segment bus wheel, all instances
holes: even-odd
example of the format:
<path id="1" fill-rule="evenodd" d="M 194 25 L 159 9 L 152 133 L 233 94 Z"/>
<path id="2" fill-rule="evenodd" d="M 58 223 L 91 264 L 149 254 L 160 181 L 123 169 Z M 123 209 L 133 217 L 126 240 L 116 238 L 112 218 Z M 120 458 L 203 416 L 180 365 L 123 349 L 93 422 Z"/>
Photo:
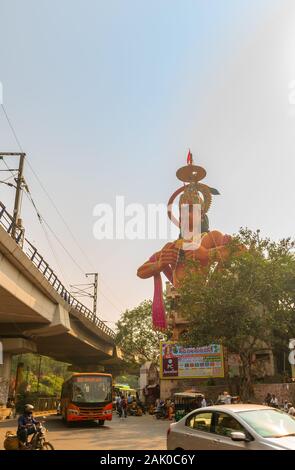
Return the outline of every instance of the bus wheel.
<path id="1" fill-rule="evenodd" d="M 105 424 L 105 420 L 98 420 L 98 424 L 101 426 L 103 426 Z"/>

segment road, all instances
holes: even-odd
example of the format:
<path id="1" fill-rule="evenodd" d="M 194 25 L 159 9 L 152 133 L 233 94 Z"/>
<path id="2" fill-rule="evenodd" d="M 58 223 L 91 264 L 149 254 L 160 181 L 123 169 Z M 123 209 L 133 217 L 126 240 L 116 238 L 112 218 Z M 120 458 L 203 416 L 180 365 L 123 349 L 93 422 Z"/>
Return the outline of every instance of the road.
<path id="1" fill-rule="evenodd" d="M 112 421 L 103 426 L 99 426 L 95 423 L 89 423 L 75 424 L 69 427 L 63 424 L 59 416 L 51 416 L 46 419 L 46 428 L 48 429 L 47 438 L 54 446 L 56 450 L 134 450 L 138 449 L 147 450 L 166 450 L 166 433 L 170 423 L 166 420 L 156 420 L 154 416 L 147 415 L 140 417 L 129 417 L 125 419 L 120 419 L 115 414 Z M 2 450 L 4 437 L 7 430 L 14 430 L 16 425 L 16 420 L 6 420 L 0 422 L 0 447 Z"/>

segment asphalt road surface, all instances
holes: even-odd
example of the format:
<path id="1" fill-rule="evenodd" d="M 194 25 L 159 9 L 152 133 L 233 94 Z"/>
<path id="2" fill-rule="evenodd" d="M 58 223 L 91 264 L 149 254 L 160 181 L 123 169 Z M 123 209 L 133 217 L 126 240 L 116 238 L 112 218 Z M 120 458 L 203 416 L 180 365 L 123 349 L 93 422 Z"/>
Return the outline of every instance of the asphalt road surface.
<path id="1" fill-rule="evenodd" d="M 47 417 L 45 426 L 48 430 L 47 435 L 47 440 L 51 442 L 56 450 L 134 450 L 138 449 L 143 450 L 166 450 L 166 433 L 169 426 L 169 421 L 165 420 L 157 420 L 154 416 L 146 415 L 139 417 L 129 417 L 121 419 L 114 413 L 112 421 L 107 421 L 103 427 L 95 423 L 85 423 L 68 426 L 63 423 L 60 416 L 53 416 Z M 15 431 L 16 425 L 16 420 L 0 421 L 0 448 L 3 449 L 3 441 L 7 430 Z"/>

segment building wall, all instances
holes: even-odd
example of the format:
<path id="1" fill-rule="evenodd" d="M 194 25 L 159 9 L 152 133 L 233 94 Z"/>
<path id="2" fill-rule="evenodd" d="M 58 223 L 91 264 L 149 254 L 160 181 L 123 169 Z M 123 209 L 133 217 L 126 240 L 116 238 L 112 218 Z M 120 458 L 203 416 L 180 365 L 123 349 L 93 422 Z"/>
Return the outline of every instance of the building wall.
<path id="1" fill-rule="evenodd" d="M 275 394 L 277 397 L 280 404 L 286 400 L 295 404 L 295 383 L 287 383 L 269 384 L 263 383 L 265 384 L 254 384 L 254 390 L 255 398 L 258 403 L 263 403 L 264 399 L 268 393 Z"/>
<path id="2" fill-rule="evenodd" d="M 172 397 L 174 393 L 188 390 L 192 388 L 205 394 L 208 399 L 215 401 L 220 394 L 225 390 L 229 390 L 226 381 L 221 381 L 216 385 L 211 386 L 197 379 L 193 379 L 189 380 L 160 380 L 160 387 L 161 399 L 164 399 Z M 291 403 L 295 404 L 295 383 L 265 383 L 261 384 L 254 384 L 253 388 L 254 390 L 254 402 L 261 404 L 263 403 L 267 393 L 275 394 L 277 397 L 280 404 L 281 404 L 286 400 Z"/>

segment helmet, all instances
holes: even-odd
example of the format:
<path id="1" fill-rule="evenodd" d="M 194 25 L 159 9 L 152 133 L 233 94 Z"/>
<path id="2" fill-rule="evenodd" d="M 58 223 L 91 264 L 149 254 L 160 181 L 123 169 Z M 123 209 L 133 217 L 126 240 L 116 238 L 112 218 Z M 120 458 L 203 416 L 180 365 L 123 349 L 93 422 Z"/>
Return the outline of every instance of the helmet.
<path id="1" fill-rule="evenodd" d="M 34 406 L 30 404 L 26 404 L 24 407 L 24 411 L 27 413 L 32 413 L 34 409 Z"/>

